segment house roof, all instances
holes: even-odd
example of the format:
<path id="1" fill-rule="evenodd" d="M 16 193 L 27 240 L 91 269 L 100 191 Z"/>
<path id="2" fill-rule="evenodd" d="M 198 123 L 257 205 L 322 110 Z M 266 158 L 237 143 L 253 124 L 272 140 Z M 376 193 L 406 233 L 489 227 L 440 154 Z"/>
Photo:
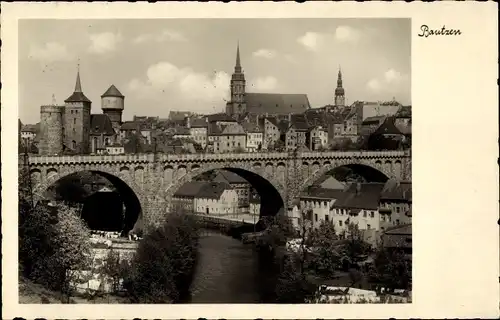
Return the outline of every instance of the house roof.
<path id="1" fill-rule="evenodd" d="M 218 114 L 214 114 L 208 115 L 208 121 L 211 122 L 237 122 L 236 119 L 233 118 L 225 113 L 216 113 Z"/>
<path id="2" fill-rule="evenodd" d="M 120 128 L 122 130 L 137 130 L 139 127 L 139 123 L 132 121 L 127 121 L 123 123 Z"/>
<path id="3" fill-rule="evenodd" d="M 386 117 L 384 116 L 372 116 L 374 117 L 369 117 L 365 119 L 362 123 L 364 125 L 376 124 L 380 124 L 381 122 L 385 120 Z"/>
<path id="4" fill-rule="evenodd" d="M 312 199 L 319 199 L 330 200 L 339 199 L 343 197 L 345 197 L 344 191 L 341 189 L 331 189 L 320 187 L 315 187 L 313 186 L 301 195 L 301 198 Z"/>
<path id="5" fill-rule="evenodd" d="M 101 95 L 101 97 L 117 97 L 124 98 L 124 97 L 118 89 L 112 84 L 107 90 L 104 94 Z M 104 110 L 104 107 L 103 108 Z"/>
<path id="6" fill-rule="evenodd" d="M 83 93 L 84 92 L 73 92 L 71 96 L 66 99 L 65 102 L 84 102 L 91 103 L 91 100 L 88 99 Z"/>
<path id="7" fill-rule="evenodd" d="M 193 198 L 197 196 L 202 188 L 205 186 L 206 182 L 202 181 L 191 181 L 184 184 L 175 192 L 174 197 L 191 197 Z"/>
<path id="8" fill-rule="evenodd" d="M 233 124 L 232 124 L 224 126 L 223 127 L 221 134 L 224 135 L 246 135 L 246 133 L 244 129 L 241 124 L 235 123 Z"/>
<path id="9" fill-rule="evenodd" d="M 220 182 L 201 182 L 204 184 L 196 196 L 197 198 L 214 199 L 220 199 L 221 196 L 225 190 L 231 189 L 230 185 L 226 183 Z"/>
<path id="10" fill-rule="evenodd" d="M 114 135 L 115 133 L 112 126 L 111 122 L 108 116 L 104 114 L 93 114 L 91 115 L 90 124 L 91 122 L 90 133 L 92 135 L 98 135 L 102 134 L 107 135 Z"/>
<path id="11" fill-rule="evenodd" d="M 221 129 L 217 124 L 216 122 L 210 122 L 208 126 L 208 135 L 220 135 L 222 133 Z"/>
<path id="12" fill-rule="evenodd" d="M 279 127 L 279 121 L 274 117 L 266 117 L 265 120 L 269 121 L 269 122 L 278 127 Z"/>
<path id="13" fill-rule="evenodd" d="M 250 122 L 244 122 L 240 125 L 242 125 L 244 129 L 247 133 L 257 133 L 262 132 L 261 128 L 257 124 Z"/>
<path id="14" fill-rule="evenodd" d="M 190 127 L 195 128 L 199 128 L 206 127 L 204 128 L 208 127 L 208 122 L 206 121 L 206 117 L 202 117 L 204 118 L 191 118 L 190 121 Z"/>
<path id="15" fill-rule="evenodd" d="M 403 133 L 395 126 L 393 117 L 389 117 L 384 120 L 384 121 L 373 133 L 373 135 L 380 135 L 389 134 L 400 135 Z"/>
<path id="16" fill-rule="evenodd" d="M 307 131 L 310 127 L 310 126 L 305 115 L 303 114 L 293 114 L 295 115 L 291 115 L 290 120 L 290 125 L 294 127 L 294 129 L 298 130 L 299 131 Z"/>
<path id="17" fill-rule="evenodd" d="M 383 189 L 384 185 L 383 183 L 353 183 L 348 186 L 344 191 L 344 196 L 339 198 L 333 205 L 333 207 L 341 208 L 354 209 L 360 209 L 375 210 L 378 208 L 379 204 L 381 190 Z"/>
<path id="18" fill-rule="evenodd" d="M 214 181 L 219 182 L 223 182 L 231 184 L 248 184 L 248 181 L 237 174 L 230 171 L 224 170 L 219 170 L 215 178 L 214 177 Z"/>
<path id="19" fill-rule="evenodd" d="M 383 189 L 381 193 L 381 200 L 392 200 L 407 201 L 412 202 L 412 183 L 408 181 L 397 181 L 390 178 L 385 184 Z"/>
<path id="20" fill-rule="evenodd" d="M 169 120 L 174 121 L 181 121 L 192 114 L 191 112 L 187 111 L 170 111 L 169 116 Z"/>
<path id="21" fill-rule="evenodd" d="M 245 94 L 247 112 L 255 114 L 287 114 L 302 113 L 309 109 L 310 109 L 310 103 L 306 94 L 291 94 L 269 93 L 247 93 Z"/>

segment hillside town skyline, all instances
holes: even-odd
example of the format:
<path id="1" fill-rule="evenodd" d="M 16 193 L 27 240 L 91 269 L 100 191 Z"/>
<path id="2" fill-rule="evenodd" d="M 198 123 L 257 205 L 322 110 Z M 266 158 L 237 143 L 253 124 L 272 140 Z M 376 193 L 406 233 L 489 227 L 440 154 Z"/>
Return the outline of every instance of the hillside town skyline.
<path id="1" fill-rule="evenodd" d="M 279 40 L 271 39 L 275 33 L 258 40 L 244 36 L 258 23 L 254 22 L 218 22 L 222 25 L 233 24 L 240 32 L 217 42 L 217 53 L 199 36 L 214 37 L 210 34 L 198 32 L 195 36 L 184 30 L 180 32 L 170 21 L 163 27 L 133 36 L 127 32 L 128 23 L 88 24 L 79 37 L 84 43 L 88 43 L 88 48 L 65 40 L 53 24 L 35 31 L 30 24 L 21 25 L 21 32 L 30 30 L 30 34 L 22 33 L 20 40 L 20 86 L 19 97 L 21 122 L 30 124 L 39 122 L 39 105 L 51 104 L 53 94 L 57 104 L 61 104 L 74 86 L 75 72 L 79 69 L 86 96 L 93 102 L 92 112 L 96 113 L 100 96 L 113 83 L 127 99 L 123 119 L 130 120 L 136 115 L 167 117 L 171 111 L 190 111 L 201 114 L 222 113 L 229 98 L 229 85 L 236 45 L 240 45 L 243 70 L 247 79 L 247 92 L 290 93 L 307 94 L 312 109 L 333 103 L 333 97 L 339 66 L 343 73 L 343 86 L 348 93 L 346 105 L 357 101 L 388 101 L 394 99 L 405 105 L 411 104 L 410 90 L 410 45 L 400 41 L 399 32 L 393 27 L 383 46 L 366 37 L 378 27 L 402 26 L 403 31 L 409 24 L 403 19 L 386 19 L 385 26 L 382 22 L 361 24 L 353 19 L 341 19 L 340 23 L 333 19 L 327 23 L 330 27 L 328 32 L 307 31 L 307 26 L 314 30 L 314 23 L 309 23 Z M 134 53 L 140 53 L 144 61 L 132 59 Z M 109 25 L 113 26 L 114 32 L 95 32 L 109 29 Z M 50 41 L 54 35 L 59 36 L 56 41 Z M 182 56 L 191 56 L 192 60 L 187 60 Z M 152 51 L 157 53 L 150 57 Z"/>

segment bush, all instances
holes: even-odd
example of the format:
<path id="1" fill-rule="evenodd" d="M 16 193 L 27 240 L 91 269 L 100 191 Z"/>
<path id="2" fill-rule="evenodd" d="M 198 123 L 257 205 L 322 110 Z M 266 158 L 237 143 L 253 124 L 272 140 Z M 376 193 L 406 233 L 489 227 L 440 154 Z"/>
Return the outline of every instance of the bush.
<path id="1" fill-rule="evenodd" d="M 90 233 L 75 209 L 62 205 L 51 207 L 41 204 L 32 209 L 27 206 L 20 207 L 19 242 L 19 257 L 23 275 L 32 280 L 52 290 L 61 292 L 63 301 L 67 299 L 74 289 L 73 285 L 79 281 L 79 271 L 88 269 L 91 263 L 91 256 Z"/>
<path id="2" fill-rule="evenodd" d="M 198 244 L 198 228 L 195 218 L 191 215 L 181 211 L 177 213 L 170 213 L 163 225 L 147 233 L 139 244 L 137 252 L 132 261 L 130 271 L 124 280 L 124 286 L 130 295 L 133 302 L 146 303 L 175 303 L 180 302 L 188 291 L 196 268 Z"/>

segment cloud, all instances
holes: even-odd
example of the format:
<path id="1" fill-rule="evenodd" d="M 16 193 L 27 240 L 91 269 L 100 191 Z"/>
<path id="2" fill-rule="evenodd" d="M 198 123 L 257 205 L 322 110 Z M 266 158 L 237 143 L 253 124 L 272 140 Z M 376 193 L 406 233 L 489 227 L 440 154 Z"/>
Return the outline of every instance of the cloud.
<path id="1" fill-rule="evenodd" d="M 68 50 L 66 46 L 57 42 L 49 42 L 42 46 L 34 45 L 30 47 L 29 53 L 29 57 L 42 62 L 46 62 L 65 61 L 72 60 L 74 57 Z"/>
<path id="2" fill-rule="evenodd" d="M 133 43 L 139 44 L 147 42 L 185 42 L 189 40 L 182 34 L 181 33 L 174 30 L 169 29 L 165 29 L 159 34 L 143 34 L 136 37 L 133 41 Z"/>
<path id="3" fill-rule="evenodd" d="M 88 50 L 90 53 L 99 54 L 104 54 L 113 51 L 117 49 L 117 45 L 122 41 L 122 37 L 120 34 L 116 34 L 111 32 L 105 32 L 97 34 L 92 34 L 88 37 L 90 37 L 91 44 Z"/>
<path id="4" fill-rule="evenodd" d="M 382 95 L 386 96 L 390 95 L 394 95 L 401 92 L 409 90 L 409 85 L 408 81 L 409 79 L 408 75 L 402 73 L 392 68 L 391 68 L 386 71 L 380 77 L 374 78 L 367 82 L 367 88 L 373 93 Z"/>
<path id="5" fill-rule="evenodd" d="M 297 39 L 297 42 L 303 45 L 307 50 L 314 51 L 318 51 L 320 48 L 322 44 L 324 39 L 324 35 L 319 33 L 311 32 L 306 32 L 305 34 Z"/>
<path id="6" fill-rule="evenodd" d="M 358 42 L 361 36 L 361 32 L 358 30 L 354 28 L 347 26 L 340 26 L 336 28 L 334 35 L 336 40 L 340 42 L 347 42 L 354 43 Z"/>
<path id="7" fill-rule="evenodd" d="M 276 51 L 269 49 L 260 49 L 254 52 L 253 51 L 253 56 L 256 57 L 260 57 L 268 59 L 272 59 L 276 57 L 277 54 Z"/>
<path id="8" fill-rule="evenodd" d="M 391 68 L 392 69 L 390 69 L 384 73 L 384 78 L 387 83 L 398 83 L 405 80 L 406 78 L 406 76 L 401 74 L 401 73 Z"/>
<path id="9" fill-rule="evenodd" d="M 143 98 L 147 98 L 155 100 L 163 99 L 161 94 L 167 94 L 169 100 L 174 100 L 176 103 L 190 105 L 184 107 L 197 112 L 210 112 L 215 107 L 220 108 L 225 106 L 225 102 L 229 97 L 229 89 L 230 77 L 227 73 L 220 71 L 214 71 L 212 75 L 195 71 L 190 68 L 180 68 L 169 62 L 164 61 L 150 66 L 147 70 L 145 80 L 133 79 L 128 83 L 128 88 Z"/>
<path id="10" fill-rule="evenodd" d="M 367 86 L 371 91 L 378 93 L 381 91 L 382 87 L 382 85 L 378 79 L 370 79 L 372 80 L 368 81 Z"/>
<path id="11" fill-rule="evenodd" d="M 276 78 L 272 76 L 268 76 L 266 77 L 261 77 L 257 78 L 252 81 L 251 80 L 250 86 L 254 89 L 251 91 L 265 92 L 269 92 L 274 90 L 277 88 L 278 82 Z"/>

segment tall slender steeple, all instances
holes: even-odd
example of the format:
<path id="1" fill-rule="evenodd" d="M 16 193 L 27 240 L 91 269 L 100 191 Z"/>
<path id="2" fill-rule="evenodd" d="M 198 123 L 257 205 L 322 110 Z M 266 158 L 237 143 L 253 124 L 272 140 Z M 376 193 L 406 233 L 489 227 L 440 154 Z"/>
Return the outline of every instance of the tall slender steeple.
<path id="1" fill-rule="evenodd" d="M 76 81 L 75 88 L 74 92 L 78 92 L 82 93 L 81 84 L 80 76 L 79 71 L 80 67 L 79 69 L 79 64 L 78 62 L 77 72 L 77 76 Z"/>
<path id="2" fill-rule="evenodd" d="M 343 87 L 342 78 L 342 74 L 340 64 L 339 66 L 338 76 L 337 83 L 337 87 L 335 90 L 335 106 L 337 106 L 341 107 L 345 106 L 345 92 Z"/>
<path id="3" fill-rule="evenodd" d="M 241 73 L 242 71 L 240 59 L 239 40 L 237 46 L 236 60 L 235 69 L 235 73 Z"/>
<path id="4" fill-rule="evenodd" d="M 232 115 L 237 114 L 241 114 L 246 112 L 245 94 L 246 82 L 244 74 L 242 70 L 240 57 L 240 53 L 239 40 L 237 44 L 236 59 L 236 63 L 234 68 L 234 72 L 232 75 L 230 85 L 231 97 L 231 101 L 227 105 L 226 109 L 226 113 Z"/>
<path id="5" fill-rule="evenodd" d="M 340 64 L 339 67 L 338 75 L 337 84 L 337 88 L 342 88 L 342 74 Z"/>

